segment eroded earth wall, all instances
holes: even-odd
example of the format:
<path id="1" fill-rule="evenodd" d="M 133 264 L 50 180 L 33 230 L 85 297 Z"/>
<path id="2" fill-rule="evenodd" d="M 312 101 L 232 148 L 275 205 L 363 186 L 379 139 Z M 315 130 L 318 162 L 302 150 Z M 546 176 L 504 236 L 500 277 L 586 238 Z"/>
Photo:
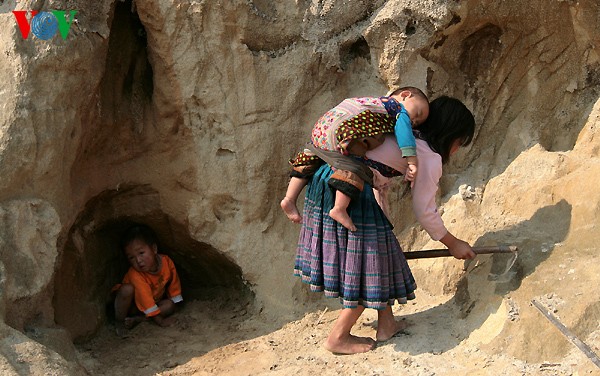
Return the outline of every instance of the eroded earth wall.
<path id="1" fill-rule="evenodd" d="M 436 294 L 453 294 L 474 327 L 490 325 L 490 312 L 522 312 L 514 321 L 496 328 L 493 334 L 468 339 L 534 362 L 564 355 L 564 339 L 525 308 L 533 297 L 559 296 L 558 304 L 566 308 L 562 319 L 583 336 L 600 316 L 597 282 L 600 161 L 598 136 L 600 65 L 596 47 L 600 39 L 600 6 L 594 1 L 500 1 L 400 0 L 346 1 L 251 0 L 21 1 L 0 1 L 0 229 L 0 370 L 7 373 L 81 372 L 74 359 L 71 340 L 89 337 L 105 320 L 104 295 L 120 272 L 110 266 L 119 258 L 115 240 L 122 225 L 138 221 L 149 222 L 166 241 L 195 288 L 244 285 L 265 315 L 283 320 L 303 302 L 296 279 L 290 277 L 299 227 L 290 224 L 278 207 L 287 183 L 287 161 L 306 142 L 314 120 L 347 96 L 381 95 L 399 85 L 417 85 L 433 98 L 443 94 L 458 97 L 474 111 L 478 127 L 474 142 L 446 167 L 439 198 L 450 231 L 476 245 L 517 244 L 522 251 L 508 279 L 489 283 L 490 275 L 502 275 L 505 258 L 482 256 L 475 267 L 450 260 L 422 261 L 412 264 L 420 287 Z M 67 36 L 43 40 L 32 32 L 24 40 L 13 10 L 78 10 Z M 401 243 L 407 250 L 437 247 L 416 224 L 400 188 L 392 197 L 393 219 Z M 540 341 L 557 344 L 536 353 Z"/>

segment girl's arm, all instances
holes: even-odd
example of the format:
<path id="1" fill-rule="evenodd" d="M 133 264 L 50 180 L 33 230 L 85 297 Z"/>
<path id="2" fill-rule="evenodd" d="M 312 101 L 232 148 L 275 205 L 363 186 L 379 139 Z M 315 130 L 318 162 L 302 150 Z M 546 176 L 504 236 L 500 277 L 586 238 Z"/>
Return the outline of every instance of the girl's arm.
<path id="1" fill-rule="evenodd" d="M 412 191 L 412 202 L 413 210 L 417 220 L 430 236 L 434 240 L 438 241 L 448 233 L 437 207 L 436 199 L 436 195 L 440 178 L 442 174 L 442 163 L 440 155 L 424 148 L 419 150 L 418 155 L 420 170 L 416 177 Z"/>
<path id="2" fill-rule="evenodd" d="M 387 178 L 380 174 L 377 170 L 371 169 L 373 172 L 373 190 L 375 198 L 377 202 L 388 219 L 390 218 L 389 213 L 389 204 L 388 195 L 391 179 Z"/>
<path id="3" fill-rule="evenodd" d="M 457 238 L 447 230 L 439 213 L 435 199 L 442 172 L 441 161 L 441 157 L 435 153 L 418 153 L 420 170 L 416 177 L 413 192 L 413 208 L 418 221 L 431 237 L 434 240 L 439 241 L 446 245 L 453 256 L 458 259 L 469 259 L 476 256 L 469 244 L 462 240 Z"/>
<path id="4" fill-rule="evenodd" d="M 448 248 L 450 253 L 457 259 L 473 259 L 476 255 L 470 245 L 464 241 L 455 237 L 454 235 L 448 232 L 439 240 Z"/>

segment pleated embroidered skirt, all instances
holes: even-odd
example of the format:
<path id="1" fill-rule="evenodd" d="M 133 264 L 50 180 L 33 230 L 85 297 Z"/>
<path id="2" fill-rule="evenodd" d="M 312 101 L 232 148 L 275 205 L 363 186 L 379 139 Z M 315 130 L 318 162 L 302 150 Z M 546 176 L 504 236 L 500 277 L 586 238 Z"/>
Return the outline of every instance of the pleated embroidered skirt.
<path id="1" fill-rule="evenodd" d="M 327 297 L 339 297 L 344 308 L 356 308 L 359 304 L 368 308 L 383 309 L 395 302 L 404 303 L 415 297 L 416 284 L 397 239 L 393 233 L 391 224 L 376 201 L 371 187 L 366 184 L 359 200 L 353 200 L 348 208 L 348 212 L 358 230 L 352 233 L 332 219 L 328 214 L 334 203 L 335 193 L 328 185 L 328 181 L 333 171 L 328 165 L 322 165 L 311 179 L 306 189 L 303 219 L 295 262 L 294 275 L 301 277 L 302 281 L 310 285 L 311 291 L 324 292 Z"/>

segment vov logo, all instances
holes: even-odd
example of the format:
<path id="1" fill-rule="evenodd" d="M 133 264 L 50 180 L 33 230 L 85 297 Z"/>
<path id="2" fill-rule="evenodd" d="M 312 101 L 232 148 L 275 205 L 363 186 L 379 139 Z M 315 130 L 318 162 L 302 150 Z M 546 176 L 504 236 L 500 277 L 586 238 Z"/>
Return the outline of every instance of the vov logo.
<path id="1" fill-rule="evenodd" d="M 38 39 L 44 40 L 48 40 L 54 37 L 58 31 L 64 40 L 66 40 L 75 16 L 78 10 L 70 10 L 68 15 L 66 10 L 52 10 L 40 12 L 36 10 L 28 11 L 24 10 L 12 11 L 14 15 L 23 39 L 27 39 L 31 31 Z M 26 18 L 29 12 L 30 18 Z"/>

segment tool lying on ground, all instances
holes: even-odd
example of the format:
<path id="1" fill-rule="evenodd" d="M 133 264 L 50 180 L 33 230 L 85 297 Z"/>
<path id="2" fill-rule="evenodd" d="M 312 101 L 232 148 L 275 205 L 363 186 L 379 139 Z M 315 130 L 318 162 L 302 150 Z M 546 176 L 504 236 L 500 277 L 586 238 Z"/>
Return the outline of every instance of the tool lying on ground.
<path id="1" fill-rule="evenodd" d="M 531 302 L 547 319 L 559 329 L 561 333 L 565 336 L 587 356 L 596 366 L 600 368 L 600 359 L 587 344 L 583 342 L 578 338 L 567 328 L 545 307 L 539 302 L 534 299 Z"/>
<path id="2" fill-rule="evenodd" d="M 436 249 L 432 250 L 410 251 L 404 253 L 405 258 L 408 259 L 435 258 L 438 257 L 447 257 L 452 256 L 448 249 Z M 472 247 L 473 251 L 477 254 L 490 254 L 503 253 L 514 254 L 516 260 L 516 256 L 518 249 L 516 246 L 492 246 L 488 247 L 486 246 L 484 247 Z"/>

